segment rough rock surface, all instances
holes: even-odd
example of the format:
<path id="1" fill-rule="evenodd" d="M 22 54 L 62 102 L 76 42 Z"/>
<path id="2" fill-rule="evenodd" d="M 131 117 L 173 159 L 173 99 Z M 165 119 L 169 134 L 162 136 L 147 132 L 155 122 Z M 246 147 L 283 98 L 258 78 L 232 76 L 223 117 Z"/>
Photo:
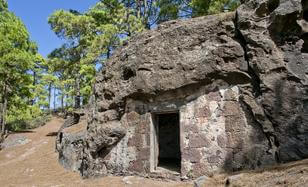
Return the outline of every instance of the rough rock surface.
<path id="1" fill-rule="evenodd" d="M 67 134 L 62 149 L 66 149 L 77 154 L 61 157 L 61 164 L 79 171 L 83 177 L 103 176 L 110 174 L 138 174 L 147 176 L 153 171 L 151 123 L 153 113 L 176 110 L 180 112 L 182 165 L 180 174 L 184 178 L 194 178 L 216 172 L 256 168 L 283 162 L 308 158 L 308 6 L 306 0 L 251 0 L 240 6 L 236 12 L 184 20 L 171 21 L 158 26 L 155 30 L 147 31 L 133 38 L 121 48 L 117 50 L 97 77 L 95 87 L 95 95 L 89 115 L 87 130 L 84 134 Z"/>
<path id="2" fill-rule="evenodd" d="M 16 147 L 14 146 L 24 145 L 30 142 L 31 141 L 24 136 L 17 134 L 13 134 L 11 135 L 7 138 L 4 141 L 1 145 L 1 148 L 6 149 L 4 148 Z"/>

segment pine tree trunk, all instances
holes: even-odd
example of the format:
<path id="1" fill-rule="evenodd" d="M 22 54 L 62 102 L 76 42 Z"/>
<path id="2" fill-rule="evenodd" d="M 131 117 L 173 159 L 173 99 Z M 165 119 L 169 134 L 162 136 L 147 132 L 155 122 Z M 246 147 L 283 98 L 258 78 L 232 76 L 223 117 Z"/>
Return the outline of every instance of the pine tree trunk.
<path id="1" fill-rule="evenodd" d="M 0 135 L 1 133 L 2 118 L 3 106 L 3 105 L 2 101 L 0 104 Z M 1 96 L 1 95 L 0 94 L 0 96 Z M 0 138 L 1 138 L 1 137 L 0 136 Z M 0 139 L 0 141 L 1 141 L 1 140 Z"/>
<path id="2" fill-rule="evenodd" d="M 144 4 L 143 2 L 144 6 L 144 10 L 143 21 L 144 26 L 145 24 L 146 29 L 150 29 L 150 25 L 148 21 L 150 12 L 149 11 L 148 2 L 147 1 L 149 0 L 144 0 Z"/>
<path id="3" fill-rule="evenodd" d="M 78 75 L 76 79 L 76 93 L 75 100 L 75 104 L 74 108 L 77 109 L 81 108 L 80 107 L 81 100 L 80 87 L 80 75 Z"/>
<path id="4" fill-rule="evenodd" d="M 54 97 L 53 103 L 54 107 L 54 111 L 56 111 L 56 87 L 54 87 L 54 93 L 53 97 Z"/>
<path id="5" fill-rule="evenodd" d="M 33 85 L 35 88 L 36 82 L 36 73 L 34 70 L 33 75 Z M 35 103 L 35 98 L 33 98 L 31 102 L 32 107 Z"/>
<path id="6" fill-rule="evenodd" d="M 107 48 L 107 59 L 109 59 L 110 58 L 111 52 L 109 45 Z"/>
<path id="7" fill-rule="evenodd" d="M 61 93 L 61 112 L 64 112 L 64 95 L 65 94 Z"/>
<path id="8" fill-rule="evenodd" d="M 3 97 L 2 111 L 1 130 L 1 131 L 2 136 L 5 132 L 6 117 L 7 107 L 7 88 L 6 84 L 4 84 Z"/>
<path id="9" fill-rule="evenodd" d="M 51 93 L 52 89 L 51 91 L 52 86 L 50 82 L 49 84 L 48 91 L 49 92 L 48 95 L 48 107 L 50 113 L 51 105 Z"/>
<path id="10" fill-rule="evenodd" d="M 137 18 L 140 19 L 141 17 L 141 5 L 140 1 L 142 0 L 137 0 Z"/>
<path id="11" fill-rule="evenodd" d="M 71 98 L 72 102 L 70 103 L 70 107 L 72 107 L 72 109 L 75 105 L 76 101 L 76 97 L 73 96 L 75 95 L 71 95 Z"/>
<path id="12" fill-rule="evenodd" d="M 66 100 L 64 104 L 65 104 L 65 108 L 67 108 L 69 106 L 68 102 L 68 98 L 69 98 L 68 94 L 65 95 Z"/>

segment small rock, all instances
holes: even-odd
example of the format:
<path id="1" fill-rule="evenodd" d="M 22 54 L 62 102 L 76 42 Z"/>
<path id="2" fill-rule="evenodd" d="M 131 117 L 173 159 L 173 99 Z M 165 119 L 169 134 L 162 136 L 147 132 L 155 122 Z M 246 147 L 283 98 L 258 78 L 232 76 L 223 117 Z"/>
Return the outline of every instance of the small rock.
<path id="1" fill-rule="evenodd" d="M 122 181 L 126 184 L 130 185 L 133 184 L 131 181 L 128 180 L 134 176 L 127 176 L 123 178 Z"/>
<path id="2" fill-rule="evenodd" d="M 200 187 L 211 186 L 215 185 L 214 181 L 210 178 L 206 176 L 202 176 L 198 178 L 194 181 L 194 187 Z"/>
<path id="3" fill-rule="evenodd" d="M 25 137 L 21 135 L 17 135 L 13 134 L 14 135 L 10 135 L 7 139 L 5 139 L 1 146 L 4 150 L 4 148 L 14 147 L 20 145 L 24 145 L 30 142 L 32 140 L 30 140 Z"/>
<path id="4" fill-rule="evenodd" d="M 234 175 L 227 178 L 226 180 L 226 184 L 229 185 L 233 183 L 237 183 L 235 182 L 242 179 L 240 178 L 244 175 L 242 174 L 237 174 L 239 175 Z"/>

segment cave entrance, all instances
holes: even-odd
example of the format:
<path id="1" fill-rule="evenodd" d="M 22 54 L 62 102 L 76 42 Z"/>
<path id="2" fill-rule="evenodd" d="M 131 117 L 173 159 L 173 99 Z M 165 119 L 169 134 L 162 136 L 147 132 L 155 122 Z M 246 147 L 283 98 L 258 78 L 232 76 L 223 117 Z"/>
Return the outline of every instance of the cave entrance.
<path id="1" fill-rule="evenodd" d="M 180 131 L 179 112 L 173 112 L 171 113 L 162 113 L 154 115 L 155 123 L 154 122 L 155 128 L 155 156 L 155 171 L 168 171 L 180 173 L 181 167 L 181 162 L 180 139 Z"/>

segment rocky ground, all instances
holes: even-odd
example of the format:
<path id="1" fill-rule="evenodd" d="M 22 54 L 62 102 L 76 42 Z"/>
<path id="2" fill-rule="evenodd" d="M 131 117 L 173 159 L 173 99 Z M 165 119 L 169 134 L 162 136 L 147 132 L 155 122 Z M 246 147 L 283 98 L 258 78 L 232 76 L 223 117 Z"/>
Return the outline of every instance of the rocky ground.
<path id="1" fill-rule="evenodd" d="M 257 187 L 264 186 L 268 187 L 279 186 L 290 187 L 288 186 L 297 187 L 303 187 L 308 186 L 308 159 L 300 161 L 284 164 L 275 167 L 271 167 L 254 171 L 243 171 L 238 173 L 234 173 L 229 175 L 226 174 L 216 175 L 210 178 L 206 177 L 200 177 L 198 183 L 198 187 L 217 186 L 217 187 L 230 186 L 234 187 L 245 186 Z"/>
<path id="2" fill-rule="evenodd" d="M 63 119 L 53 118 L 47 125 L 30 131 L 10 135 L 4 143 L 4 148 L 0 153 L 0 182 L 1 186 L 52 186 L 56 187 L 65 186 L 83 186 L 134 187 L 143 186 L 156 187 L 187 187 L 194 186 L 193 182 L 170 182 L 143 178 L 134 176 L 122 177 L 107 177 L 99 179 L 89 180 L 82 180 L 78 174 L 65 170 L 58 164 L 57 157 L 55 150 L 55 134 L 63 122 Z M 308 186 L 308 159 L 303 161 L 295 162 L 257 171 L 236 173 L 231 175 L 224 174 L 201 178 L 194 184 L 197 186 L 270 186 Z"/>

